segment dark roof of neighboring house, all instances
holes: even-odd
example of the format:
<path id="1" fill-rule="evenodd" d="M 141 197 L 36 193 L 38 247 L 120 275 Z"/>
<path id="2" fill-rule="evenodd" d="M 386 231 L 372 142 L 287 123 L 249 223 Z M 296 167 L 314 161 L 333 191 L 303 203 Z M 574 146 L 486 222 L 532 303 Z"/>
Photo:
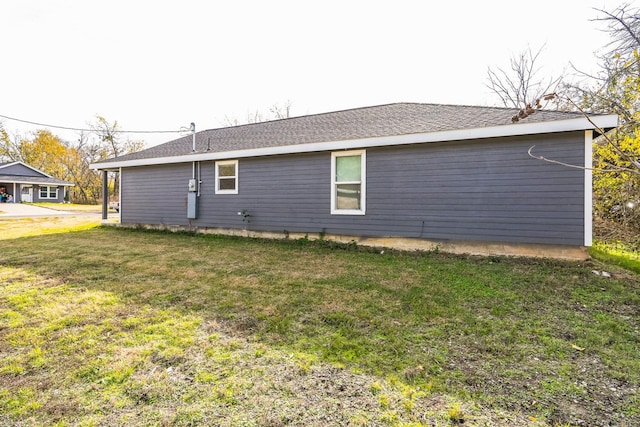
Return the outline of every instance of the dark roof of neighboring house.
<path id="1" fill-rule="evenodd" d="M 511 108 L 409 103 L 395 103 L 284 119 L 202 131 L 196 133 L 196 152 L 223 152 L 297 145 L 333 141 L 340 141 L 360 139 L 492 127 L 513 124 L 511 119 L 520 110 Z M 101 161 L 100 164 L 112 162 L 180 156 L 193 154 L 192 147 L 192 134 L 172 141 L 131 154 Z M 539 110 L 520 122 L 531 123 L 573 119 L 583 117 L 581 113 Z"/>
<path id="2" fill-rule="evenodd" d="M 75 184 L 55 178 L 39 170 L 20 161 L 15 161 L 13 162 L 4 162 L 0 163 L 0 182 L 5 183 L 14 183 L 40 185 L 50 185 L 73 186 Z M 18 173 L 9 173 L 7 169 L 9 169 L 13 166 L 19 166 L 28 169 L 39 175 L 21 175 Z"/>
<path id="3" fill-rule="evenodd" d="M 75 185 L 72 183 L 54 178 L 48 177 L 23 176 L 17 175 L 0 175 L 0 183 L 18 183 L 22 184 L 43 185 L 73 186 Z"/>

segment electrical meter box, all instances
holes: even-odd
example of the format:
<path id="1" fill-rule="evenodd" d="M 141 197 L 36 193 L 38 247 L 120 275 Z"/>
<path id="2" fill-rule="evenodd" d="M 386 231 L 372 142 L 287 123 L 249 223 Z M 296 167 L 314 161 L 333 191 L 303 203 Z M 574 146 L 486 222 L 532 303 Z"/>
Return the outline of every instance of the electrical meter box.
<path id="1" fill-rule="evenodd" d="M 187 206 L 187 219 L 197 219 L 197 179 L 189 179 L 188 183 Z"/>

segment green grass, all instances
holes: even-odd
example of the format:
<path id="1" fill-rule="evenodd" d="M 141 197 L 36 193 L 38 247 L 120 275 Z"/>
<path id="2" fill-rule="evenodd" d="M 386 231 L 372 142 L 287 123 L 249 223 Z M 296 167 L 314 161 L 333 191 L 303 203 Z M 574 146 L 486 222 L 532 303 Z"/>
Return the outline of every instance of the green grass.
<path id="1" fill-rule="evenodd" d="M 0 414 L 9 424 L 60 425 L 458 425 L 562 425 L 574 423 L 631 425 L 637 409 L 640 380 L 640 277 L 603 262 L 565 262 L 546 260 L 450 256 L 442 254 L 367 250 L 323 242 L 258 240 L 98 227 L 74 232 L 11 239 L 0 253 L 0 403 Z M 614 275 L 606 279 L 591 272 L 605 269 Z"/>
<path id="2" fill-rule="evenodd" d="M 594 246 L 590 248 L 590 253 L 593 257 L 606 262 L 617 265 L 637 273 L 640 273 L 640 253 L 631 249 L 622 243 L 613 243 L 595 242 Z"/>

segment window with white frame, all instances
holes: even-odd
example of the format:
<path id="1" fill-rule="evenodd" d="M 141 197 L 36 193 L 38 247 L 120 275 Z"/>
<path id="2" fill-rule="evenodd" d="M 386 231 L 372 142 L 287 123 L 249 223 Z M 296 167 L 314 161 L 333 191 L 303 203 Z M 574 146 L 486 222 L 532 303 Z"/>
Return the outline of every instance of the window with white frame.
<path id="1" fill-rule="evenodd" d="M 40 186 L 39 197 L 41 199 L 58 199 L 58 187 L 56 186 Z"/>
<path id="2" fill-rule="evenodd" d="M 216 183 L 215 192 L 217 194 L 238 194 L 238 160 L 229 160 L 227 161 L 217 161 L 215 164 L 215 179 Z"/>
<path id="3" fill-rule="evenodd" d="M 366 197 L 366 154 L 365 150 L 353 150 L 355 151 L 333 152 L 332 157 L 331 170 L 332 178 L 331 201 L 331 214 L 365 215 Z"/>

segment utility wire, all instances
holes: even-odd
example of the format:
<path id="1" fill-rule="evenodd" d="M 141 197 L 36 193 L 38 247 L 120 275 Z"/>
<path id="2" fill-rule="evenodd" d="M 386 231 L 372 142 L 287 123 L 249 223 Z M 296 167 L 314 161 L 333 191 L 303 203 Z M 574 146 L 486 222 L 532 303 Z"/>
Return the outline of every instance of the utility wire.
<path id="1" fill-rule="evenodd" d="M 93 132 L 97 129 L 78 128 L 62 126 L 46 124 L 11 117 L 0 114 L 0 118 L 4 118 L 13 121 L 39 126 L 67 130 L 86 132 Z M 116 130 L 111 131 L 117 133 L 129 133 L 148 134 L 171 133 L 180 133 L 185 131 L 185 128 L 180 130 Z"/>

